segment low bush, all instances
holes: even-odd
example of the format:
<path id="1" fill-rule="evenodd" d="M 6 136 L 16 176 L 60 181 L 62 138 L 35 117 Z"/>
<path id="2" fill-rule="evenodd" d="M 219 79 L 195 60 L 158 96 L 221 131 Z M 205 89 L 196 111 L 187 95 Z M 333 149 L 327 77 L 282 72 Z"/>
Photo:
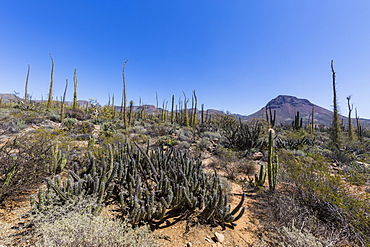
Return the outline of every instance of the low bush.
<path id="1" fill-rule="evenodd" d="M 55 205 L 48 208 L 48 210 L 38 214 L 34 214 L 33 217 L 35 246 L 68 246 L 72 247 L 77 246 L 122 246 L 129 247 L 160 246 L 147 226 L 142 226 L 134 229 L 126 222 L 116 219 L 112 219 L 105 215 L 95 215 L 91 213 L 91 209 L 94 205 L 94 201 L 87 198 L 80 198 L 73 203 L 68 203 L 59 206 Z"/>

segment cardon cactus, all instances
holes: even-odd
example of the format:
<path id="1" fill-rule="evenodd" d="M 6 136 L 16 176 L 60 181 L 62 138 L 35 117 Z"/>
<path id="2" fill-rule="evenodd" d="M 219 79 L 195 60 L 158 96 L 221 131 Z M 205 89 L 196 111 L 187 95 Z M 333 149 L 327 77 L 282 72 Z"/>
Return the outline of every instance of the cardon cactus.
<path id="1" fill-rule="evenodd" d="M 277 184 L 278 163 L 278 159 L 273 153 L 273 141 L 274 143 L 273 137 L 274 133 L 275 133 L 273 129 L 269 129 L 268 152 L 268 175 L 269 189 L 272 191 L 274 191 Z M 274 157 L 275 157 L 275 161 L 274 162 Z"/>

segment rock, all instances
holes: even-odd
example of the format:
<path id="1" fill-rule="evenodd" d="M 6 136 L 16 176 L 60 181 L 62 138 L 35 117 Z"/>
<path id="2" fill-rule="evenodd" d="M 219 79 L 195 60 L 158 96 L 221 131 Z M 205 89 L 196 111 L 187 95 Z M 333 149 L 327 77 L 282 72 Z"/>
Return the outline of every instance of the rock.
<path id="1" fill-rule="evenodd" d="M 211 237 L 207 236 L 205 239 L 206 241 L 211 243 L 212 242 Z"/>
<path id="2" fill-rule="evenodd" d="M 190 242 L 189 242 L 185 245 L 188 247 L 192 247 L 192 243 Z"/>
<path id="3" fill-rule="evenodd" d="M 261 152 L 257 152 L 253 154 L 253 159 L 255 160 L 259 160 L 263 158 L 263 153 Z"/>
<path id="4" fill-rule="evenodd" d="M 169 235 L 165 234 L 161 234 L 159 237 L 160 239 L 164 239 L 171 242 L 172 241 L 172 237 Z"/>
<path id="5" fill-rule="evenodd" d="M 215 231 L 214 236 L 217 242 L 222 243 L 223 242 L 225 238 L 223 234 L 216 232 Z"/>
<path id="6" fill-rule="evenodd" d="M 222 247 L 224 246 L 220 243 L 219 242 L 212 244 L 212 247 Z"/>

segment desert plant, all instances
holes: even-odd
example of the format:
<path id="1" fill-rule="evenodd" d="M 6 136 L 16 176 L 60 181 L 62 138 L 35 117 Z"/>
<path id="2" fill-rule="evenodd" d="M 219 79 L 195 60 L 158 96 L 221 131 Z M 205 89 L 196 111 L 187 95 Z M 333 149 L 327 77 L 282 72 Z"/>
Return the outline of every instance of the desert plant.
<path id="1" fill-rule="evenodd" d="M 62 102 L 61 109 L 60 120 L 62 123 L 65 117 L 65 99 L 68 86 L 68 79 L 66 79 L 66 83 L 64 92 Z"/>
<path id="2" fill-rule="evenodd" d="M 353 109 L 353 105 L 350 104 L 351 96 L 349 96 L 347 97 L 348 109 L 349 113 L 348 114 L 348 140 L 351 141 L 352 141 L 353 138 L 352 133 L 352 124 L 351 113 Z"/>
<path id="3" fill-rule="evenodd" d="M 94 206 L 94 201 L 89 198 L 80 198 L 75 203 L 67 203 L 63 205 L 54 205 L 42 213 L 32 214 L 32 222 L 34 226 L 34 238 L 36 238 L 35 246 L 133 246 L 158 246 L 157 242 L 147 226 L 143 226 L 135 229 L 133 229 L 129 223 L 118 219 L 112 219 L 105 215 L 95 215 L 90 212 L 90 208 Z"/>
<path id="4" fill-rule="evenodd" d="M 47 105 L 47 109 L 49 110 L 52 106 L 52 97 L 53 91 L 54 75 L 54 61 L 51 54 L 49 54 L 51 59 L 52 64 L 51 73 L 51 78 L 49 88 L 48 100 Z"/>
<path id="5" fill-rule="evenodd" d="M 27 103 L 29 98 L 28 91 L 28 86 L 30 71 L 30 64 L 28 64 L 27 77 L 26 75 L 25 90 L 24 99 L 25 103 Z"/>
<path id="6" fill-rule="evenodd" d="M 69 130 L 70 130 L 75 126 L 78 121 L 77 119 L 73 118 L 65 118 L 64 120 L 63 118 L 63 123 L 68 129 Z"/>
<path id="7" fill-rule="evenodd" d="M 278 169 L 279 165 L 278 162 L 278 158 L 277 156 L 273 154 L 273 145 L 274 147 L 273 139 L 274 131 L 273 129 L 269 129 L 268 148 L 268 162 L 267 167 L 268 165 L 268 177 L 269 187 L 270 191 L 274 191 L 276 187 L 277 183 Z"/>
<path id="8" fill-rule="evenodd" d="M 4 145 L 0 147 L 0 201 L 4 200 L 7 197 L 12 196 L 16 191 L 32 189 L 38 186 L 42 183 L 46 176 L 51 175 L 50 168 L 50 164 L 52 163 L 53 155 L 52 156 L 53 148 L 52 144 L 58 136 L 45 130 L 40 130 L 35 133 L 24 135 L 8 141 Z M 60 143 L 59 147 L 62 148 L 63 144 Z M 64 142 L 62 137 L 59 141 Z"/>
<path id="9" fill-rule="evenodd" d="M 334 62 L 335 61 L 331 60 L 332 79 L 333 95 L 333 118 L 331 135 L 333 144 L 339 147 L 340 145 L 340 127 L 338 109 L 338 105 L 336 87 L 336 73 L 334 69 Z"/>
<path id="10" fill-rule="evenodd" d="M 230 119 L 221 126 L 222 135 L 226 138 L 226 146 L 230 148 L 234 148 L 238 150 L 248 150 L 254 148 L 261 148 L 265 145 L 264 141 L 260 140 L 260 135 L 262 131 L 261 125 L 258 121 L 250 123 L 243 123 L 240 119 L 239 123 Z"/>
<path id="11" fill-rule="evenodd" d="M 126 110 L 127 112 L 126 106 L 127 102 L 126 95 L 126 82 L 125 73 L 124 73 L 126 65 L 128 61 L 128 58 L 124 63 L 123 68 L 122 66 L 122 71 L 123 89 L 122 101 L 121 108 L 121 114 L 123 114 L 123 118 L 125 126 L 127 127 L 127 115 Z"/>
<path id="12" fill-rule="evenodd" d="M 274 110 L 274 115 L 272 115 L 272 112 L 270 107 L 269 110 L 269 114 L 268 112 L 268 108 L 266 105 L 265 109 L 266 113 L 266 120 L 268 123 L 270 128 L 274 128 L 276 120 L 276 110 Z"/>
<path id="13" fill-rule="evenodd" d="M 295 117 L 293 122 L 292 123 L 293 130 L 298 130 L 302 128 L 302 118 L 300 118 L 300 115 L 298 110 L 295 114 Z"/>
<path id="14" fill-rule="evenodd" d="M 165 151 L 145 151 L 136 143 L 136 148 L 126 144 L 110 145 L 94 154 L 89 153 L 84 162 L 80 166 L 76 164 L 74 170 L 69 171 L 69 178 L 62 182 L 58 176 L 47 180 L 47 190 L 40 189 L 38 199 L 33 196 L 32 203 L 35 212 L 41 212 L 52 205 L 70 202 L 81 196 L 92 196 L 97 204 L 92 210 L 98 214 L 108 201 L 115 200 L 120 204 L 122 214 L 133 224 L 163 219 L 167 211 L 193 213 L 197 211 L 203 212 L 199 215 L 201 221 L 216 224 L 229 224 L 239 219 L 244 211 L 242 207 L 244 196 L 238 206 L 232 212 L 227 204 L 227 195 L 223 194 L 219 177 L 215 174 L 209 176 L 203 172 L 200 160 L 192 160 L 187 154 L 172 149 Z"/>
<path id="15" fill-rule="evenodd" d="M 74 86 L 73 101 L 72 110 L 77 110 L 78 106 L 78 104 L 77 99 L 78 101 L 77 94 L 77 89 L 78 83 L 77 72 L 75 68 L 74 70 L 74 78 L 73 76 Z"/>

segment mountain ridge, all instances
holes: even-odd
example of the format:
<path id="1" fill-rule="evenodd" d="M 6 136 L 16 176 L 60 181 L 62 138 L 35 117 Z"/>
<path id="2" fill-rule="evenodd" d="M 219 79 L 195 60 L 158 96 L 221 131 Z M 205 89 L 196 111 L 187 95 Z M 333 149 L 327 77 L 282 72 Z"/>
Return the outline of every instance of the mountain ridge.
<path id="1" fill-rule="evenodd" d="M 332 124 L 333 112 L 327 109 L 312 103 L 307 99 L 301 99 L 294 96 L 284 95 L 278 95 L 277 97 L 269 101 L 266 105 L 256 112 L 242 118 L 243 121 L 249 121 L 253 119 L 266 119 L 266 108 L 270 113 L 270 109 L 273 115 L 276 110 L 276 124 L 291 125 L 296 113 L 299 112 L 301 118 L 304 126 L 307 125 L 311 118 L 313 107 L 314 113 L 314 123 L 317 127 L 324 126 L 328 127 Z M 341 122 L 342 120 L 344 125 L 347 125 L 348 119 L 346 116 L 340 115 L 339 116 Z M 362 124 L 370 125 L 370 120 L 368 119 L 360 118 Z M 352 117 L 352 121 L 356 121 L 354 117 Z"/>

